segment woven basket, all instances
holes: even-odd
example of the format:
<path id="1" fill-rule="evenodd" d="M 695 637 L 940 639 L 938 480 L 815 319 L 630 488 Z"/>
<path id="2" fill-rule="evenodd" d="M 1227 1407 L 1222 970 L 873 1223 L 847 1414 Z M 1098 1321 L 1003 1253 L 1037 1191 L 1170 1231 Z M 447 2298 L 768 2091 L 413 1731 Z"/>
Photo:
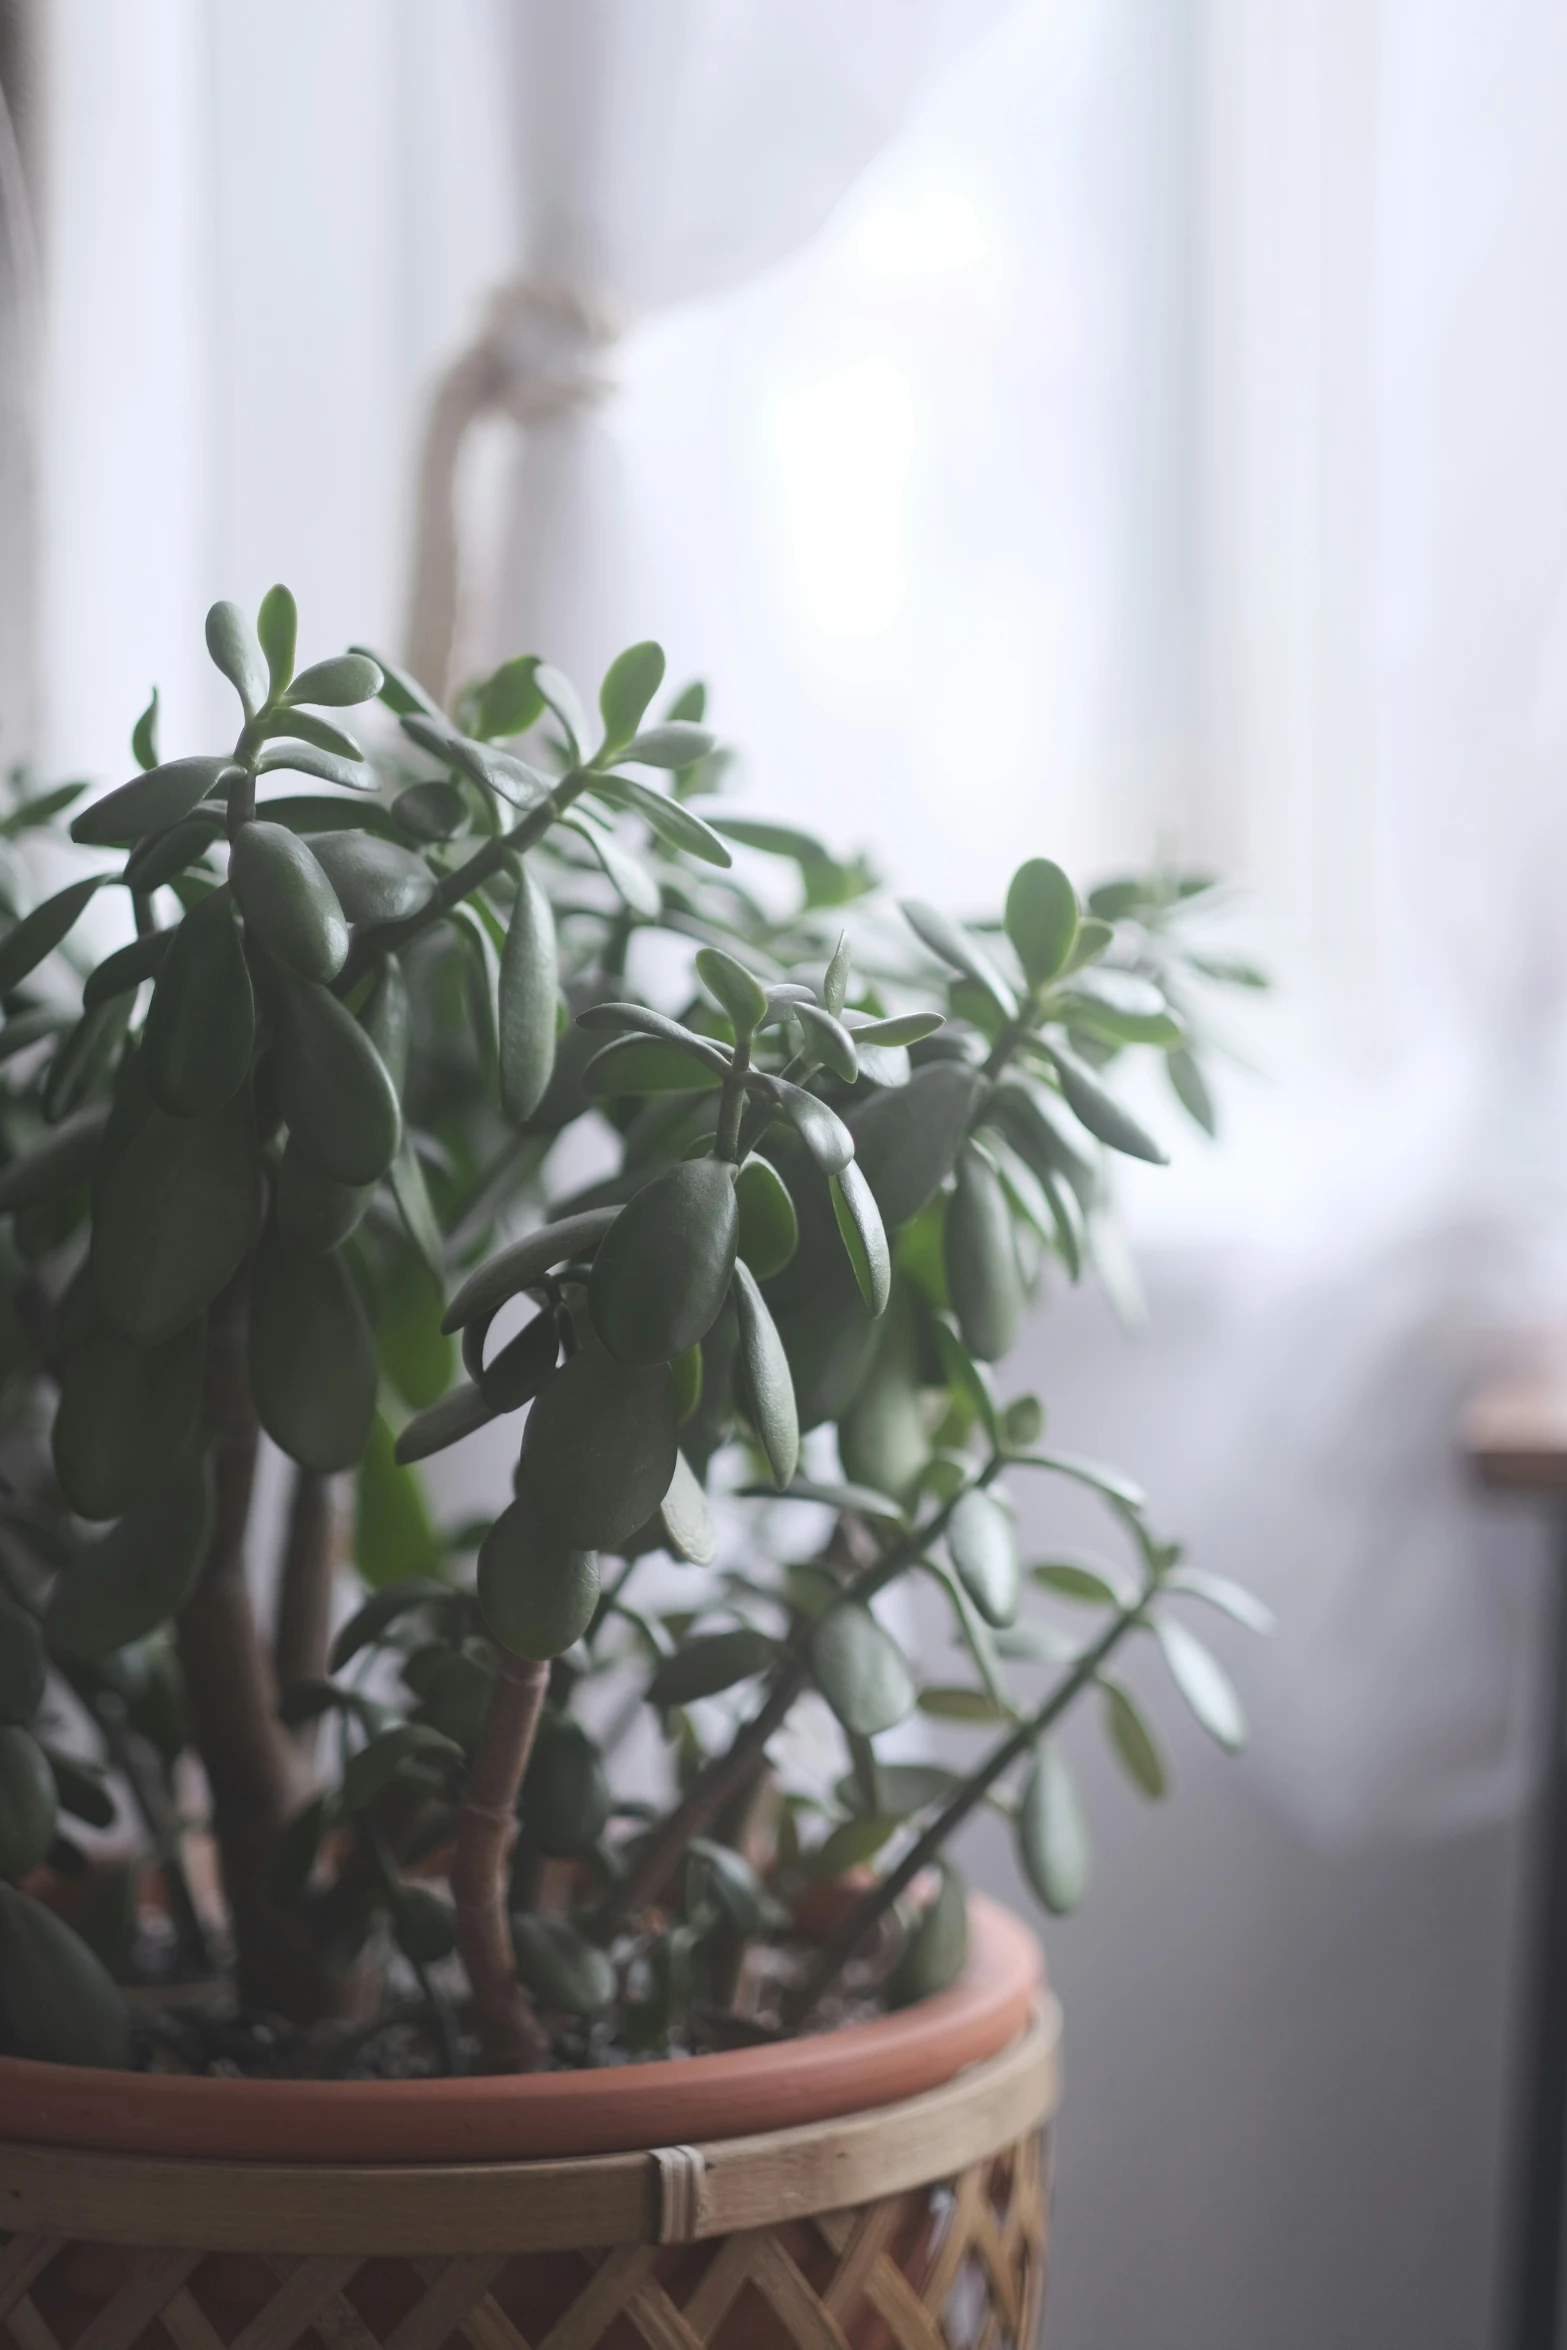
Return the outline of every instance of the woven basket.
<path id="1" fill-rule="evenodd" d="M 558 2161 L 382 2167 L 186 2162 L 0 2143 L 0 2343 L 4 2350 L 486 2350 L 1033 2350 L 1045 2267 L 1047 2158 L 1041 2135 L 1056 2105 L 1059 2014 L 1048 1999 L 1018 2041 L 943 2086 L 894 2106 L 751 2138 Z"/>

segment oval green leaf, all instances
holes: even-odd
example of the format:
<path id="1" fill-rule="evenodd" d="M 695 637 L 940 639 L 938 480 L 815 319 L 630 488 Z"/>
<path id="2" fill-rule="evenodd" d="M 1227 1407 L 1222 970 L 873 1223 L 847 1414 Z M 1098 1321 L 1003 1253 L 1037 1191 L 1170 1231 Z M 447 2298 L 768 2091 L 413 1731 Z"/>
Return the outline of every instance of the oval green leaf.
<path id="1" fill-rule="evenodd" d="M 51 1439 L 55 1470 L 65 1497 L 77 1515 L 98 1521 L 117 1517 L 167 1476 L 193 1439 L 200 1413 L 205 1352 L 205 1321 L 200 1316 L 162 1344 L 143 1349 L 111 1331 L 94 1335 L 72 1353 L 65 1365 Z"/>
<path id="2" fill-rule="evenodd" d="M 573 1546 L 604 1548 L 620 1543 L 654 1516 L 673 1478 L 677 1448 L 674 1387 L 663 1364 L 642 1368 L 624 1366 L 594 1347 L 586 1347 L 555 1372 L 531 1408 L 524 1435 L 518 1474 L 519 1491 L 534 1500 L 556 1535 Z"/>
<path id="3" fill-rule="evenodd" d="M 502 1109 L 518 1123 L 531 1117 L 545 1096 L 554 1067 L 558 1008 L 557 950 L 554 917 L 547 895 L 524 862 L 500 964 L 497 992 L 499 1075 Z"/>
<path id="4" fill-rule="evenodd" d="M 599 1563 L 595 1551 L 575 1546 L 542 1516 L 532 1499 L 520 1496 L 500 1515 L 481 1544 L 478 1561 L 478 1597 L 487 1625 L 498 1643 L 515 1657 L 542 1662 L 562 1654 L 579 1639 L 592 1620 L 599 1597 Z"/>
<path id="5" fill-rule="evenodd" d="M 595 1327 L 609 1353 L 629 1366 L 666 1363 L 700 1341 L 720 1312 L 735 1268 L 738 1217 L 733 1170 L 724 1162 L 710 1158 L 688 1161 L 653 1178 L 624 1206 L 599 1245 L 588 1286 L 588 1305 Z"/>
<path id="6" fill-rule="evenodd" d="M 328 875 L 305 841 L 286 827 L 258 819 L 242 827 L 230 855 L 230 879 L 246 923 L 287 969 L 306 981 L 327 982 L 336 975 L 346 958 L 349 944 L 348 923 Z"/>
<path id="7" fill-rule="evenodd" d="M 1010 1210 L 1004 1188 L 992 1160 L 975 1146 L 965 1144 L 958 1156 L 955 1187 L 947 1206 L 943 1250 L 948 1291 L 966 1347 L 977 1360 L 995 1363 L 1011 1351 L 1021 1325 L 1024 1303 Z"/>
<path id="8" fill-rule="evenodd" d="M 143 1036 L 143 1066 L 149 1092 L 158 1106 L 175 1117 L 204 1117 L 217 1111 L 238 1091 L 249 1071 L 255 1036 L 255 1006 L 250 974 L 227 894 L 215 892 L 184 917 L 161 964 Z"/>
<path id="9" fill-rule="evenodd" d="M 345 1185 L 373 1184 L 385 1173 L 397 1151 L 401 1128 L 398 1096 L 390 1073 L 369 1035 L 328 988 L 296 980 L 281 990 L 278 1003 L 279 1094 L 283 1114 L 297 1147 L 322 1171 Z"/>
<path id="10" fill-rule="evenodd" d="M 252 1242 L 260 1211 L 260 1181 L 248 1090 L 243 1090 L 209 1119 L 174 1118 L 152 1107 L 100 1183 L 95 1208 L 91 1261 L 99 1302 L 111 1327 L 144 1344 L 154 1344 L 180 1331 L 208 1306 L 238 1270 Z"/>
<path id="11" fill-rule="evenodd" d="M 213 1510 L 210 1465 L 204 1457 L 189 1454 L 173 1475 L 125 1514 L 108 1534 L 82 1551 L 57 1582 L 45 1618 L 45 1636 L 52 1651 L 70 1658 L 96 1663 L 149 1634 L 178 1613 L 196 1584 L 211 1536 Z"/>
<path id="12" fill-rule="evenodd" d="M 817 1624 L 812 1639 L 812 1663 L 817 1685 L 842 1724 L 854 1736 L 869 1737 L 894 1726 L 913 1712 L 918 1692 L 903 1650 L 867 1608 L 857 1603 L 845 1603 L 831 1609 Z"/>
<path id="13" fill-rule="evenodd" d="M 253 1280 L 249 1322 L 249 1379 L 260 1423 L 279 1448 L 304 1467 L 324 1474 L 351 1467 L 362 1458 L 376 1414 L 377 1362 L 369 1325 L 351 1276 L 339 1255 L 303 1255 L 270 1236 L 259 1251 Z"/>

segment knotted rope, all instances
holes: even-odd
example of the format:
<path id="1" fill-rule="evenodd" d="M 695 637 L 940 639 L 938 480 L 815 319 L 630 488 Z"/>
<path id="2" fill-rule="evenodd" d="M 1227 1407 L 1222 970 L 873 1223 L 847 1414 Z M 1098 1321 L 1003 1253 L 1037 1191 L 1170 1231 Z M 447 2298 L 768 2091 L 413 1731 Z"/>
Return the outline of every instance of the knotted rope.
<path id="1" fill-rule="evenodd" d="M 621 331 L 607 307 L 544 275 L 524 274 L 495 290 L 481 332 L 442 374 L 430 405 L 419 460 L 413 569 L 405 651 L 412 674 L 438 699 L 445 701 L 457 624 L 459 583 L 457 485 L 462 454 L 472 427 L 487 416 L 505 415 L 525 431 L 605 398 L 616 386 L 602 359 Z"/>

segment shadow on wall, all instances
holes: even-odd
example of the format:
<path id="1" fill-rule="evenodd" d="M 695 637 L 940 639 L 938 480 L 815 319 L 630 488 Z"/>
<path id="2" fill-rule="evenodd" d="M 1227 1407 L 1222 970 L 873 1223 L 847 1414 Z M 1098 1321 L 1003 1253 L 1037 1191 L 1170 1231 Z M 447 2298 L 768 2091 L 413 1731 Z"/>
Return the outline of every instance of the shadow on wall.
<path id="1" fill-rule="evenodd" d="M 1084 1911 L 1046 1931 L 1049 1969 L 1066 2008 L 1066 2101 L 1059 2139 L 1049 2350 L 1241 2350 L 1469 2350 L 1494 2337 L 1520 1845 L 1517 1823 L 1426 1842 L 1389 1842 L 1350 1854 L 1316 1850 L 1270 1801 L 1254 1770 L 1210 1749 L 1150 1671 L 1139 1688 L 1165 1732 L 1175 1787 L 1157 1812 L 1131 1793 L 1089 1721 L 1068 1737 L 1096 1837 L 1096 1874 Z M 1192 1472 L 1218 1405 L 1210 1266 L 1173 1253 L 1148 1265 L 1152 1330 L 1128 1338 L 1093 1294 L 1060 1300 L 1020 1352 L 1019 1377 L 1053 1400 L 1052 1431 L 1063 1447 L 1123 1460 L 1156 1497 L 1158 1521 L 1179 1533 Z M 1032 1483 L 1021 1494 L 1026 1558 L 1104 1540 L 1103 1526 Z M 1003 1829 L 994 1820 L 970 1842 L 967 1864 L 976 1883 L 1028 1909 Z M 1247 1639 L 1208 1623 L 1208 1635 L 1247 1694 Z"/>

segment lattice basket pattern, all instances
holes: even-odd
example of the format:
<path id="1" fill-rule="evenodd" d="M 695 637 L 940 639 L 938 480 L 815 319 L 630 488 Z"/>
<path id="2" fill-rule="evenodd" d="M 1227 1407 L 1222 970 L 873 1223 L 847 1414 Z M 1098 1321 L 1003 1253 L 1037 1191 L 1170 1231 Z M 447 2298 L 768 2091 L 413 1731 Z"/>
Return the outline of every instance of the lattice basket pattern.
<path id="1" fill-rule="evenodd" d="M 349 2255 L 298 2257 L 115 2245 L 17 2233 L 0 2245 L 0 2338 L 5 2350 L 599 2350 L 1033 2350 L 1043 2282 L 1046 2216 L 1041 2140 L 1034 2133 L 948 2182 L 831 2213 L 691 2244 L 423 2259 Z"/>

